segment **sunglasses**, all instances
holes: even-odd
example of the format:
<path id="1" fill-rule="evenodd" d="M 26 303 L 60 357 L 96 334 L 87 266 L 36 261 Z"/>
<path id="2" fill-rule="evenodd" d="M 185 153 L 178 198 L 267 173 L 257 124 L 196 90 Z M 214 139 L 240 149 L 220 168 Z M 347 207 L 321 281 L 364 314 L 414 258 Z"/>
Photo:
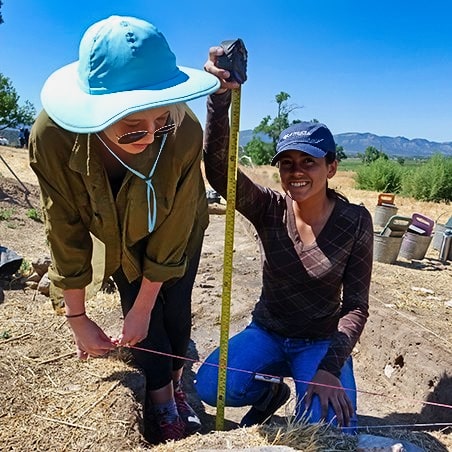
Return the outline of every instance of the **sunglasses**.
<path id="1" fill-rule="evenodd" d="M 118 137 L 117 136 L 117 140 L 118 144 L 131 144 L 136 142 L 140 140 L 149 134 L 153 134 L 157 138 L 161 137 L 166 134 L 171 133 L 175 130 L 176 126 L 173 122 L 173 124 L 166 125 L 160 128 L 156 129 L 153 133 L 148 131 L 144 130 L 129 132 Z"/>

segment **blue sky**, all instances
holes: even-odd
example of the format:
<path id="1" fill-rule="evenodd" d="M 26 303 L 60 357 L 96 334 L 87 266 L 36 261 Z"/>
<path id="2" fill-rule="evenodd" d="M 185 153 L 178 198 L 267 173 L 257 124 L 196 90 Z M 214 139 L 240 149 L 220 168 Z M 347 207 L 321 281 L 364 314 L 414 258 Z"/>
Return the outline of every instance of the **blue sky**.
<path id="1" fill-rule="evenodd" d="M 434 141 L 452 141 L 452 4 L 450 0 L 424 2 L 416 1 L 381 0 L 377 2 L 348 0 L 249 1 L 175 0 L 171 1 L 137 0 L 131 2 L 123 0 L 3 0 L 2 12 L 5 23 L 0 26 L 0 72 L 10 78 L 21 100 L 30 100 L 39 111 L 41 107 L 39 94 L 44 81 L 54 70 L 77 59 L 78 45 L 83 32 L 94 22 L 114 14 L 137 16 L 153 23 L 164 33 L 180 65 L 202 68 L 209 47 L 227 39 L 242 38 L 249 52 L 248 80 L 242 89 L 241 116 L 241 129 L 253 129 L 265 115 L 276 116 L 275 95 L 284 90 L 291 95 L 290 102 L 301 107 L 290 118 L 309 120 L 315 118 L 327 124 L 334 134 L 346 132 L 369 132 L 381 135 L 428 139 Z M 194 101 L 190 105 L 203 123 L 205 118 L 205 99 Z"/>

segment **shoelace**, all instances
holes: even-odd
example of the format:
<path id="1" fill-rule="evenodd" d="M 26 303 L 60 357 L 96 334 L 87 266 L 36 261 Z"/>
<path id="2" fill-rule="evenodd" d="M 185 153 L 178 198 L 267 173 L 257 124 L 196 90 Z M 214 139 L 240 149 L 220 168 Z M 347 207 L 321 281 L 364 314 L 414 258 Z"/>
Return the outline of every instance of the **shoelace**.
<path id="1" fill-rule="evenodd" d="M 191 413 L 191 411 L 187 405 L 188 405 L 187 399 L 185 393 L 181 390 L 174 390 L 174 395 L 177 407 L 180 413 L 182 411 L 185 413 Z"/>

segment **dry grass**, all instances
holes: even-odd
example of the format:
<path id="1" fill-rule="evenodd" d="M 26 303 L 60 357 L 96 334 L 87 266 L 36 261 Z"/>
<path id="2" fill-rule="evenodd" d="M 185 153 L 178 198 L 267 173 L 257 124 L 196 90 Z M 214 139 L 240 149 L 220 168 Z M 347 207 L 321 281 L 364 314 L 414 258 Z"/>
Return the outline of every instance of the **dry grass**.
<path id="1" fill-rule="evenodd" d="M 217 431 L 204 435 L 198 434 L 177 442 L 172 442 L 154 447 L 153 452 L 189 452 L 223 450 L 247 450 L 251 448 L 270 446 L 286 446 L 298 451 L 309 452 L 356 452 L 358 445 L 358 436 L 346 435 L 337 430 L 326 425 L 297 423 L 288 418 L 286 422 L 246 428 L 240 428 L 226 432 Z M 391 438 L 397 441 L 409 442 L 425 452 L 447 452 L 439 442 L 424 432 L 410 432 L 394 429 L 388 431 L 373 431 L 373 435 Z"/>

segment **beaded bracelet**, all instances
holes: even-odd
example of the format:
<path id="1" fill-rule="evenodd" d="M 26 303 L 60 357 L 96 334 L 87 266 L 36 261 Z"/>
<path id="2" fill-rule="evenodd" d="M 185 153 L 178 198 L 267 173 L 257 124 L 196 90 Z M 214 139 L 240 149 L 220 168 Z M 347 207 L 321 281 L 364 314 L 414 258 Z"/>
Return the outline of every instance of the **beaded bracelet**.
<path id="1" fill-rule="evenodd" d="M 73 315 L 65 315 L 66 318 L 74 318 L 83 316 L 87 313 L 84 311 L 82 313 Z"/>

